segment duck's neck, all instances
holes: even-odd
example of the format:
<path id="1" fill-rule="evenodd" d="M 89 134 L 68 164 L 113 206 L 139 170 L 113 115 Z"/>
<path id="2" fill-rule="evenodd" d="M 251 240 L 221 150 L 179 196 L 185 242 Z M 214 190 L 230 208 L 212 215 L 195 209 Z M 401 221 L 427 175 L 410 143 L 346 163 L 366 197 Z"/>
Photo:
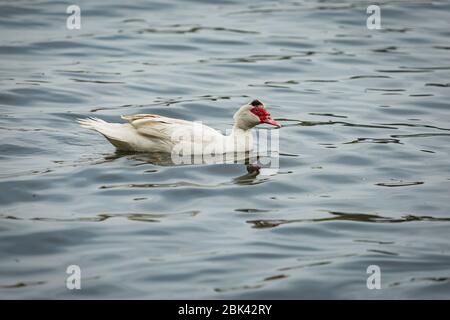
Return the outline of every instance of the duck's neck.
<path id="1" fill-rule="evenodd" d="M 226 147 L 228 151 L 239 152 L 248 151 L 253 149 L 253 138 L 252 134 L 251 129 L 243 129 L 235 125 L 234 125 L 230 134 L 226 138 L 227 142 Z"/>
<path id="2" fill-rule="evenodd" d="M 243 129 L 235 124 L 233 127 L 230 135 L 239 136 L 245 136 L 251 134 L 251 129 Z"/>

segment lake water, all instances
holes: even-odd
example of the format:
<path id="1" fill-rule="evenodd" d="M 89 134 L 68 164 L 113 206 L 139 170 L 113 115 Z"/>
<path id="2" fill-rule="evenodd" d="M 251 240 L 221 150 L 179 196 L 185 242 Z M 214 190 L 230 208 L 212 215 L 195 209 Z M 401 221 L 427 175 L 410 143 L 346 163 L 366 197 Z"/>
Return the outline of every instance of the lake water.
<path id="1" fill-rule="evenodd" d="M 380 1 L 382 30 L 369 30 L 366 25 L 368 1 L 132 1 L 75 1 L 81 7 L 81 30 L 66 29 L 66 8 L 72 1 L 17 1 L 0 3 L 0 298 L 215 298 L 349 298 L 450 298 L 450 3 L 446 1 Z M 278 174 L 268 175 L 248 173 L 244 163 L 172 166 L 153 155 L 120 154 L 100 135 L 82 128 L 74 120 L 91 116 L 121 123 L 120 114 L 153 113 L 190 120 L 200 120 L 223 131 L 231 126 L 235 109 L 254 98 L 262 99 L 283 127 L 279 131 L 280 153 Z M 66 289 L 67 266 L 78 265 L 82 271 L 81 290 Z M 381 273 L 381 290 L 367 288 L 368 266 L 378 266 Z"/>

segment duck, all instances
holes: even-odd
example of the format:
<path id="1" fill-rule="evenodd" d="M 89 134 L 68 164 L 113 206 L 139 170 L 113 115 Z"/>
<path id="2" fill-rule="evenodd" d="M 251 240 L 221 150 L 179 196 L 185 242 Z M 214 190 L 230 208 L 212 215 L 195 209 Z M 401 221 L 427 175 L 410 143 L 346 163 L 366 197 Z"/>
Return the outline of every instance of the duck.
<path id="1" fill-rule="evenodd" d="M 138 114 L 120 117 L 128 123 L 110 123 L 98 118 L 77 119 L 78 123 L 84 128 L 96 131 L 104 136 L 117 150 L 124 151 L 138 152 L 179 153 L 196 155 L 197 154 L 220 154 L 236 152 L 248 152 L 253 150 L 253 138 L 251 129 L 260 124 L 268 124 L 277 128 L 282 126 L 272 118 L 265 105 L 260 100 L 255 99 L 239 108 L 233 117 L 234 124 L 229 134 L 225 136 L 217 130 L 205 125 L 200 122 L 195 122 L 152 114 Z"/>

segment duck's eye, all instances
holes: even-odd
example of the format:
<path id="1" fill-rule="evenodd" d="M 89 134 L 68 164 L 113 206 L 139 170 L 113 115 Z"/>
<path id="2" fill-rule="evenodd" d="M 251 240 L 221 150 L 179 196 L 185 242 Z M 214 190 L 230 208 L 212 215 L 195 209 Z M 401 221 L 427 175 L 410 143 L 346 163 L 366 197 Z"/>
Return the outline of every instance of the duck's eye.
<path id="1" fill-rule="evenodd" d="M 252 101 L 251 104 L 252 106 L 256 107 L 262 105 L 262 103 L 258 100 L 256 99 Z"/>

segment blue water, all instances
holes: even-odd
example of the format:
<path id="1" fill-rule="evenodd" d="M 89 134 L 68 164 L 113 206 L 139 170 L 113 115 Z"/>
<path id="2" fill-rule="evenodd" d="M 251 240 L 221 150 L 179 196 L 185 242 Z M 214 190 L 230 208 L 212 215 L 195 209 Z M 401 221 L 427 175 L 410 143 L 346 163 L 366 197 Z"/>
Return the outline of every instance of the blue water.
<path id="1" fill-rule="evenodd" d="M 366 26 L 368 1 L 142 1 L 75 1 L 81 7 L 81 30 L 66 29 L 68 1 L 25 1 L 1 2 L 0 10 L 0 299 L 44 298 L 322 298 L 326 299 L 405 298 L 450 298 L 450 102 L 450 3 L 446 1 L 380 1 L 382 30 L 369 30 Z M 222 131 L 230 127 L 235 109 L 254 98 L 262 99 L 280 124 L 280 171 L 270 176 L 247 172 L 245 163 L 173 166 L 157 155 L 120 154 L 101 136 L 78 126 L 75 118 L 92 116 L 119 123 L 121 114 L 153 113 L 190 120 L 200 120 Z M 66 289 L 66 267 L 77 264 L 82 270 L 81 290 Z M 381 289 L 369 290 L 366 284 L 370 264 L 381 269 Z"/>

